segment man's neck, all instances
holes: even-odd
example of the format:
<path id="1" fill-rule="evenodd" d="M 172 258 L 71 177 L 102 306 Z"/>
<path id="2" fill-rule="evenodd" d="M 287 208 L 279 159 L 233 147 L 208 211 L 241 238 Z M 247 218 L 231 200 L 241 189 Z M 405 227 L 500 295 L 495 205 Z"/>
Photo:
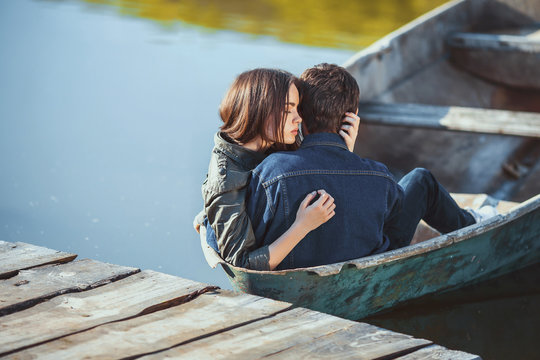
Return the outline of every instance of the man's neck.
<path id="1" fill-rule="evenodd" d="M 308 133 L 309 135 L 321 133 L 327 133 L 338 134 L 333 130 L 320 130 L 313 132 L 312 132 L 308 130 Z"/>

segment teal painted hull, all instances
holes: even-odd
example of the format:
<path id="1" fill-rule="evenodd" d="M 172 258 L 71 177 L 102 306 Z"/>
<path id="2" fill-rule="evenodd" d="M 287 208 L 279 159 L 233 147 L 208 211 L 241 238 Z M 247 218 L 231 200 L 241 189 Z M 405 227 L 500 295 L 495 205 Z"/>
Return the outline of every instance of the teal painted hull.
<path id="1" fill-rule="evenodd" d="M 536 196 L 509 213 L 495 217 L 488 221 L 408 247 L 383 254 L 332 265 L 293 270 L 260 272 L 238 268 L 224 263 L 222 265 L 234 288 L 239 291 L 288 302 L 300 307 L 304 307 L 350 319 L 356 320 L 392 307 L 409 300 L 425 295 L 457 288 L 476 282 L 489 279 L 540 262 L 540 196 Z"/>

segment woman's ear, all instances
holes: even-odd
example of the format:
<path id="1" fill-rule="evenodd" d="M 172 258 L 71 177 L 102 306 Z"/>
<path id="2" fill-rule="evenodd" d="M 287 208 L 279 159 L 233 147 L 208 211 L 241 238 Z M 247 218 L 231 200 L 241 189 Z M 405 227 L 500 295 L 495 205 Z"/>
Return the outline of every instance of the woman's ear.
<path id="1" fill-rule="evenodd" d="M 358 115 L 359 108 L 357 107 L 355 114 L 356 115 Z"/>

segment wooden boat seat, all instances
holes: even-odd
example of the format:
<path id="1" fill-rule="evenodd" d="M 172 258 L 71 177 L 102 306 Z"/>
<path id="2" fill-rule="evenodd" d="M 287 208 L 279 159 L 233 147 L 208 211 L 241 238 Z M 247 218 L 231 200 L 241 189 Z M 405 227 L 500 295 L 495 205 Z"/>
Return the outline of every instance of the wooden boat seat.
<path id="1" fill-rule="evenodd" d="M 482 33 L 454 33 L 446 40 L 450 49 L 451 59 L 453 63 L 471 73 L 491 81 L 514 87 L 532 89 L 540 89 L 540 28 L 524 28 L 508 30 L 503 32 L 486 34 Z"/>
<path id="2" fill-rule="evenodd" d="M 414 127 L 424 128 L 496 134 L 514 135 L 540 138 L 540 113 L 521 112 L 478 108 L 435 106 L 431 105 L 411 104 L 377 103 L 360 103 L 358 114 L 362 122 L 367 124 Z"/>

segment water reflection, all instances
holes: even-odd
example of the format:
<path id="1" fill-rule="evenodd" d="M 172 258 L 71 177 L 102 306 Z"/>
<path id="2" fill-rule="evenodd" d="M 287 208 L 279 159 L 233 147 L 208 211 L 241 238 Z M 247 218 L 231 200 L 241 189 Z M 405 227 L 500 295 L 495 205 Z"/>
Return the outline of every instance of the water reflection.
<path id="1" fill-rule="evenodd" d="M 380 1 L 364 0 L 343 1 L 327 0 L 298 0 L 294 1 L 282 0 L 175 0 L 84 0 L 96 6 L 105 6 L 117 8 L 120 14 L 150 19 L 160 22 L 163 26 L 172 28 L 178 21 L 207 29 L 222 30 L 229 30 L 258 35 L 267 35 L 275 37 L 282 41 L 307 45 L 342 48 L 357 50 L 364 47 L 422 14 L 446 2 L 448 0 L 384 0 Z"/>
<path id="2" fill-rule="evenodd" d="M 540 330 L 540 309 L 538 305 L 540 298 L 540 263 L 507 275 L 451 292 L 424 297 L 387 313 L 368 318 L 363 321 L 389 329 L 428 339 L 443 346 L 476 354 L 487 360 L 523 359 L 538 359 L 537 343 Z"/>

